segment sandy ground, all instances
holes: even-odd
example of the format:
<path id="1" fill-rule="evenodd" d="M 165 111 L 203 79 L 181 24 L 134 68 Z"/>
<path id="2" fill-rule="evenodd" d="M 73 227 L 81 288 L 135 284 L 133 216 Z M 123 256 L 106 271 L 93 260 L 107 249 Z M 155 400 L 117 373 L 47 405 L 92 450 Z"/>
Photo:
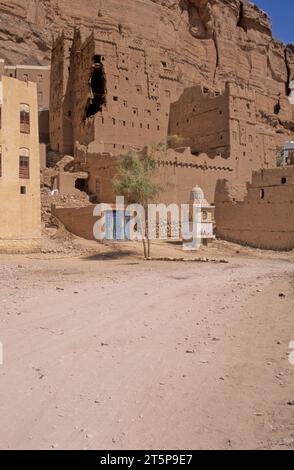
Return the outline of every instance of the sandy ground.
<path id="1" fill-rule="evenodd" d="M 204 249 L 202 254 L 214 258 L 226 258 L 228 263 L 184 263 L 143 261 L 136 250 L 110 246 L 91 254 L 63 255 L 45 254 L 25 256 L 1 256 L 0 277 L 0 340 L 3 344 L 4 362 L 0 369 L 0 449 L 289 449 L 294 448 L 294 407 L 290 404 L 294 399 L 294 368 L 289 361 L 289 342 L 294 339 L 294 268 L 294 254 L 267 253 L 216 242 L 212 247 Z M 166 246 L 164 255 L 182 254 L 179 247 Z M 156 245 L 152 253 L 162 254 L 162 249 Z"/>

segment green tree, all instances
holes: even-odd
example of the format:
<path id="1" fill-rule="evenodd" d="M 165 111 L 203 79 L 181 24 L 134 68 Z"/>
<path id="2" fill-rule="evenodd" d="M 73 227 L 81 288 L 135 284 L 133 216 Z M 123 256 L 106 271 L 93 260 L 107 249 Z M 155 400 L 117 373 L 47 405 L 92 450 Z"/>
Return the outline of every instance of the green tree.
<path id="1" fill-rule="evenodd" d="M 150 257 L 150 240 L 148 232 L 148 206 L 162 190 L 161 186 L 153 182 L 157 167 L 157 163 L 154 156 L 157 147 L 152 147 L 151 151 L 142 153 L 135 150 L 130 150 L 128 154 L 122 158 L 119 166 L 117 175 L 113 178 L 113 184 L 117 195 L 124 196 L 128 203 L 129 204 L 139 204 L 143 206 L 145 211 L 145 232 L 142 236 L 144 255 L 145 259 Z M 143 220 L 141 226 L 143 226 Z"/>

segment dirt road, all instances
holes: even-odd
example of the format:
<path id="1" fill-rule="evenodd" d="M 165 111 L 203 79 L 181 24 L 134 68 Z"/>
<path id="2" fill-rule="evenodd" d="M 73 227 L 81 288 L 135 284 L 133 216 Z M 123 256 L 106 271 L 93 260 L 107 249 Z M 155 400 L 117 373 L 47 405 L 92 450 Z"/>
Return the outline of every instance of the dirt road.
<path id="1" fill-rule="evenodd" d="M 129 257 L 116 260 L 80 259 L 49 260 L 7 256 L 1 258 L 0 301 L 0 340 L 3 344 L 4 362 L 0 369 L 0 449 L 201 449 L 294 448 L 294 407 L 289 404 L 294 398 L 294 367 L 288 360 L 289 342 L 294 339 L 293 305 L 294 268 L 287 259 L 230 259 L 230 264 L 145 262 Z"/>

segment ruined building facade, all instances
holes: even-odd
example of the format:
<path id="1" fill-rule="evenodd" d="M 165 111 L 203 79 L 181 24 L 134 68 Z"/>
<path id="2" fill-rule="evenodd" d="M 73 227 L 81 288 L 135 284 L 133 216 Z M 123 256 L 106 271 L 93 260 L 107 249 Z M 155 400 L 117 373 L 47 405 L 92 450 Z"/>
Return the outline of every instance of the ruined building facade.
<path id="1" fill-rule="evenodd" d="M 1 201 L 0 214 L 0 251 L 10 252 L 29 252 L 37 250 L 40 246 L 41 234 L 40 181 L 40 168 L 38 126 L 37 88 L 35 83 L 19 81 L 17 79 L 0 75 L 0 197 Z"/>
<path id="2" fill-rule="evenodd" d="M 168 129 L 170 103 L 176 96 L 179 74 L 169 55 L 160 52 L 159 47 L 147 45 L 145 41 L 132 37 L 125 38 L 117 31 L 105 31 L 98 29 L 83 41 L 80 33 L 77 29 L 72 41 L 63 35 L 54 43 L 52 55 L 51 110 L 50 123 L 50 140 L 52 149 L 64 153 L 74 153 L 76 141 L 88 147 L 90 153 L 110 153 L 117 155 L 125 154 L 132 147 L 142 148 L 146 143 L 166 141 Z"/>
<path id="3" fill-rule="evenodd" d="M 252 171 L 267 168 L 275 168 L 277 161 L 277 150 L 285 142 L 285 134 L 277 133 L 275 128 L 265 119 L 259 109 L 266 109 L 269 115 L 287 121 L 293 120 L 293 112 L 294 108 L 286 97 L 280 99 L 278 104 L 273 100 L 267 99 L 267 103 L 262 103 L 262 98 L 254 89 L 243 84 L 227 83 L 224 92 L 214 91 L 202 86 L 187 88 L 177 102 L 171 104 L 169 132 L 172 136 L 178 137 L 181 141 L 172 145 L 180 145 L 191 148 L 191 152 L 199 163 L 209 162 L 208 166 L 214 173 L 222 168 L 227 170 L 227 179 L 233 181 L 235 186 L 242 185 L 251 179 Z M 222 161 L 222 165 L 218 164 Z"/>
<path id="4" fill-rule="evenodd" d="M 170 141 L 171 149 L 158 155 L 160 182 L 168 183 L 165 192 L 160 196 L 163 201 L 184 203 L 192 187 L 198 184 L 202 187 L 210 203 L 214 201 L 217 179 L 224 178 L 234 183 L 241 193 L 246 189 L 245 183 L 250 180 L 253 171 L 263 168 L 275 168 L 278 149 L 283 143 L 294 139 L 293 107 L 287 95 L 289 90 L 280 77 L 273 90 L 273 79 L 269 74 L 263 89 L 254 74 L 254 66 L 257 74 L 263 65 L 251 55 L 251 67 L 252 77 L 245 82 L 232 76 L 232 82 L 221 83 L 219 79 L 212 87 L 194 77 L 187 81 L 185 67 L 171 48 L 161 46 L 153 40 L 139 37 L 121 25 L 103 24 L 98 17 L 91 33 L 75 29 L 73 34 L 63 33 L 54 43 L 52 52 L 50 134 L 51 148 L 62 155 L 73 154 L 81 164 L 81 169 L 89 173 L 89 192 L 102 202 L 113 202 L 114 194 L 110 184 L 117 168 L 116 157 L 126 154 L 131 147 L 141 149 L 146 145 Z M 288 67 L 288 80 L 294 79 L 292 67 Z M 267 74 L 272 69 L 266 64 Z M 270 92 L 265 89 L 268 83 Z"/>

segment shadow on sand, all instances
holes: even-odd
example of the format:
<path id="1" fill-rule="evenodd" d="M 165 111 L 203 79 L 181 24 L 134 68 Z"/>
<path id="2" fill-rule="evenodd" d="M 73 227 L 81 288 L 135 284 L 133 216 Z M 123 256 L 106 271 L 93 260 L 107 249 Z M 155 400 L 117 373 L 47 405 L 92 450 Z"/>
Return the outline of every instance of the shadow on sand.
<path id="1" fill-rule="evenodd" d="M 93 261 L 106 260 L 117 260 L 132 256 L 135 257 L 137 256 L 136 252 L 131 250 L 120 251 L 116 250 L 112 250 L 112 251 L 105 253 L 99 253 L 87 256 L 82 259 Z"/>

